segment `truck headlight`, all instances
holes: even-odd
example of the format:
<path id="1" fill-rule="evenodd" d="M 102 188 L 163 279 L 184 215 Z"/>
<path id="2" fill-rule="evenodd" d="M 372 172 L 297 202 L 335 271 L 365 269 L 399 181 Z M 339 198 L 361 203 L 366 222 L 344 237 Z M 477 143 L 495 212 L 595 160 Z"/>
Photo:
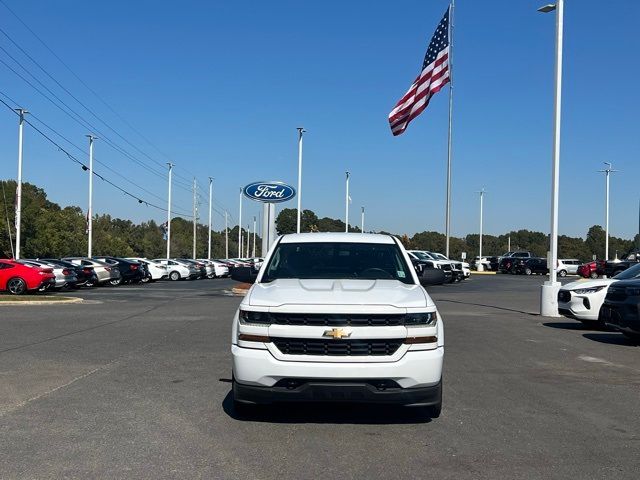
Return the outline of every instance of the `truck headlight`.
<path id="1" fill-rule="evenodd" d="M 432 326 L 436 325 L 437 321 L 437 316 L 436 312 L 420 312 L 418 313 L 410 313 L 405 316 L 405 320 L 404 322 L 405 326 Z"/>
<path id="2" fill-rule="evenodd" d="M 269 312 L 250 311 L 241 309 L 239 312 L 240 323 L 249 324 L 270 325 L 272 322 L 272 318 Z"/>

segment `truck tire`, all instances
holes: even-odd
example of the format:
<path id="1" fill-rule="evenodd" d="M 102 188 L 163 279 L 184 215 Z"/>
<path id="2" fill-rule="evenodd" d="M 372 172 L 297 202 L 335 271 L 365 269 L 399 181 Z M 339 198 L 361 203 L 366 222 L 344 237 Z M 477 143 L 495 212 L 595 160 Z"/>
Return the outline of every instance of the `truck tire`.
<path id="1" fill-rule="evenodd" d="M 567 271 L 565 270 L 560 270 L 558 273 L 559 276 L 561 277 L 565 277 L 567 275 Z"/>

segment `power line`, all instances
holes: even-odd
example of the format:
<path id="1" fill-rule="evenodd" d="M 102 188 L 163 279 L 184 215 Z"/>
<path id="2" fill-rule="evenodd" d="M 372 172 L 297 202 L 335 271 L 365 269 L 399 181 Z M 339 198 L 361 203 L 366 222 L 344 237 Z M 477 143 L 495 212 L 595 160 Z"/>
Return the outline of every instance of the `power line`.
<path id="1" fill-rule="evenodd" d="M 24 121 L 29 125 L 38 133 L 61 151 L 72 161 L 78 164 L 86 171 L 88 168 L 83 162 L 79 160 L 63 147 L 31 122 L 27 120 Z M 124 194 L 138 201 L 138 203 L 146 205 L 166 212 L 166 209 L 143 199 L 133 194 L 121 187 L 102 175 L 94 171 L 93 174 L 102 180 L 123 193 Z M 2 99 L 0 99 L 0 103 L 4 104 L 7 108 L 15 114 L 18 115 L 12 107 Z M 178 216 L 190 217 L 190 214 L 182 212 L 175 212 Z"/>
<path id="2" fill-rule="evenodd" d="M 0 58 L 1 63 L 50 102 L 82 127 L 100 134 L 106 144 L 146 170 L 161 178 L 164 178 L 164 174 L 132 155 L 112 140 L 100 130 L 78 113 L 34 75 L 14 57 L 1 46 L 1 50 L 23 70 L 57 100 L 60 104 L 56 103 L 55 101 L 3 60 Z M 176 181 L 176 186 L 190 192 L 190 186 L 184 182 Z M 62 104 L 66 109 L 59 105 Z"/>
<path id="3" fill-rule="evenodd" d="M 65 68 L 88 90 L 104 105 L 115 115 L 133 131 L 149 144 L 153 148 L 159 153 L 167 159 L 172 159 L 163 152 L 152 142 L 138 130 L 109 104 L 78 75 L 71 68 L 61 57 L 56 54 L 40 36 L 24 21 L 2 0 L 0 0 L 4 7 L 37 39 Z M 56 80 L 13 40 L 3 31 L 1 32 L 17 47 L 54 81 L 79 103 L 84 106 L 83 104 Z M 131 145 L 154 162 L 163 167 L 164 165 L 141 151 L 137 146 Z M 130 143 L 105 123 L 103 122 L 106 125 L 128 143 Z M 185 172 L 197 176 L 186 169 Z M 176 175 L 186 180 L 189 180 L 180 175 Z M 87 108 L 88 111 L 92 112 Z"/>

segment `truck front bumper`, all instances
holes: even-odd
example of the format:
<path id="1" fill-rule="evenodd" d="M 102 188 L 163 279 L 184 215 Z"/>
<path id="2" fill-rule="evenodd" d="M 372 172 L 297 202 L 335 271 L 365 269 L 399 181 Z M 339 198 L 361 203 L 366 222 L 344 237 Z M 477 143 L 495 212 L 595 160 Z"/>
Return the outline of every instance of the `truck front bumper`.
<path id="1" fill-rule="evenodd" d="M 444 347 L 421 351 L 409 351 L 397 362 L 379 363 L 375 362 L 341 363 L 316 361 L 304 362 L 281 361 L 275 358 L 266 350 L 243 348 L 233 345 L 232 350 L 235 399 L 249 403 L 270 403 L 284 401 L 349 401 L 371 403 L 391 403 L 405 405 L 435 405 L 441 397 L 441 387 Z"/>

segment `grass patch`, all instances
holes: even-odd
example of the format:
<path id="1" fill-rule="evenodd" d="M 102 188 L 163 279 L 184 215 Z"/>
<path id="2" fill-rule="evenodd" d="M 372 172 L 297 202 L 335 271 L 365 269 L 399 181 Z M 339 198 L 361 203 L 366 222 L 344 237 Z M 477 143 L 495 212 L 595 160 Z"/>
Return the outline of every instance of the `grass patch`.
<path id="1" fill-rule="evenodd" d="M 0 294 L 0 303 L 3 302 L 45 302 L 68 301 L 74 297 L 54 296 L 32 295 L 14 295 Z"/>

